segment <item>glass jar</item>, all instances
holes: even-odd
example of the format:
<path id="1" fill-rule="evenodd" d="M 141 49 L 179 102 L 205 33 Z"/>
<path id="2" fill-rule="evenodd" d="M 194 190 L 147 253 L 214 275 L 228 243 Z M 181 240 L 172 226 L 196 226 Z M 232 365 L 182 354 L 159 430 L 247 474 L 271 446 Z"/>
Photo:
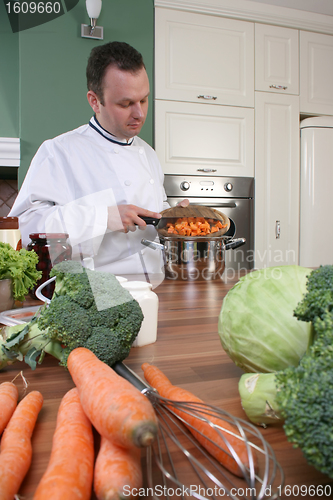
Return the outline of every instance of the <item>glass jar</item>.
<path id="1" fill-rule="evenodd" d="M 71 246 L 67 241 L 69 235 L 65 233 L 34 233 L 29 235 L 31 242 L 27 245 L 27 250 L 34 250 L 39 257 L 39 261 L 36 269 L 42 272 L 42 276 L 30 293 L 31 296 L 35 298 L 35 291 L 39 286 L 50 278 L 50 271 L 54 265 L 62 261 L 71 260 L 72 254 L 72 250 Z M 43 289 L 43 293 L 47 298 L 51 299 L 54 289 L 55 284 L 52 282 Z"/>
<path id="2" fill-rule="evenodd" d="M 17 217 L 0 217 L 0 240 L 1 242 L 10 244 L 15 250 L 20 250 L 22 247 L 20 230 L 19 229 L 19 221 Z"/>

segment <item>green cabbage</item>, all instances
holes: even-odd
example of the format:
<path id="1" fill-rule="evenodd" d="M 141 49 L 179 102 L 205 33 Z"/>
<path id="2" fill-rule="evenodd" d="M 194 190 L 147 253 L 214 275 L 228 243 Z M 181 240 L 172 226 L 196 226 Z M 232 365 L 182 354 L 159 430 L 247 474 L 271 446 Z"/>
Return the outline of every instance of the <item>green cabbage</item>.
<path id="1" fill-rule="evenodd" d="M 240 279 L 224 298 L 218 322 L 218 330 L 223 348 L 235 364 L 247 372 L 259 372 L 263 373 L 279 371 L 289 366 L 296 366 L 312 341 L 312 324 L 300 321 L 293 316 L 293 312 L 305 293 L 307 277 L 312 269 L 295 266 L 280 266 L 267 268 L 249 273 Z"/>

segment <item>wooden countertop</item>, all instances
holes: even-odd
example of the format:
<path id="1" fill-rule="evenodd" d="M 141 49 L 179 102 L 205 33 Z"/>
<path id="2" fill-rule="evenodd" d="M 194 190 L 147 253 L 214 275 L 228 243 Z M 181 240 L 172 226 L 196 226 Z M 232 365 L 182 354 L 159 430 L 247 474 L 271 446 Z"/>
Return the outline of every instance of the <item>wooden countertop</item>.
<path id="1" fill-rule="evenodd" d="M 142 377 L 141 363 L 145 361 L 155 364 L 168 376 L 173 383 L 191 391 L 206 402 L 223 408 L 237 417 L 246 418 L 241 406 L 238 391 L 238 381 L 242 371 L 231 361 L 222 348 L 217 331 L 217 322 L 223 298 L 235 281 L 190 282 L 166 280 L 154 290 L 159 298 L 159 316 L 157 341 L 153 344 L 143 347 L 133 348 L 125 363 Z M 17 363 L 0 372 L 0 382 L 12 380 L 21 370 L 28 382 L 28 390 L 38 390 L 43 394 L 44 402 L 33 436 L 33 459 L 31 467 L 20 489 L 20 494 L 23 500 L 32 500 L 35 489 L 46 467 L 51 449 L 52 437 L 55 426 L 57 411 L 62 397 L 73 385 L 70 375 L 53 357 L 46 356 L 42 364 L 34 372 L 22 363 Z M 281 427 L 270 427 L 261 431 L 266 440 L 270 443 L 285 474 L 285 484 L 291 487 L 303 487 L 303 493 L 311 486 L 329 485 L 333 496 L 333 482 L 307 464 L 301 452 L 288 443 Z M 301 495 L 301 490 L 294 489 L 294 496 L 288 490 L 280 498 L 318 498 L 311 493 Z M 22 394 L 24 385 L 18 377 L 16 381 Z"/>

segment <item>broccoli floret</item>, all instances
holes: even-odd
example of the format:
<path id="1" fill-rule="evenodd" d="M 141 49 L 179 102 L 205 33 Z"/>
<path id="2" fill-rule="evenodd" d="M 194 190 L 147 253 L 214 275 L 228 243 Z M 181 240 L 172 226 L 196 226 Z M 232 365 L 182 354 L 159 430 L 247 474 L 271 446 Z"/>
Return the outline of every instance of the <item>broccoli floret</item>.
<path id="1" fill-rule="evenodd" d="M 42 311 L 37 320 L 37 325 L 44 335 L 54 340 L 58 340 L 71 349 L 83 345 L 91 333 L 91 322 L 89 316 L 89 310 L 81 306 L 68 295 L 61 295 L 50 301 L 50 305 Z"/>
<path id="2" fill-rule="evenodd" d="M 84 346 L 89 349 L 101 360 L 110 366 L 112 366 L 115 362 L 124 360 L 128 355 L 133 341 L 128 340 L 125 335 L 121 344 L 119 341 L 119 330 L 114 330 L 104 326 L 92 327 L 92 333 Z M 133 334 L 129 334 L 129 338 L 133 338 Z"/>
<path id="3" fill-rule="evenodd" d="M 70 297 L 74 301 L 83 307 L 88 308 L 91 306 L 94 301 L 94 297 L 92 289 L 90 285 L 87 273 L 80 263 L 76 261 L 63 261 L 53 267 L 50 273 L 50 277 L 56 277 L 56 280 L 54 293 L 54 297 L 65 295 Z"/>
<path id="4" fill-rule="evenodd" d="M 72 261 L 64 261 L 54 266 L 51 273 L 56 279 L 55 291 L 49 305 L 44 305 L 30 322 L 21 327 L 6 327 L 0 336 L 0 369 L 17 360 L 25 359 L 31 367 L 35 369 L 37 357 L 39 362 L 43 357 L 44 352 L 52 353 L 65 367 L 70 351 L 77 347 L 86 347 L 96 354 L 100 359 L 111 366 L 117 361 L 123 361 L 128 355 L 132 344 L 140 330 L 143 319 L 143 314 L 139 304 L 128 291 L 123 288 L 114 275 L 88 270 L 82 267 L 80 263 Z"/>
<path id="5" fill-rule="evenodd" d="M 116 362 L 124 360 L 129 354 L 131 346 L 137 336 L 138 330 L 138 326 L 143 321 L 143 314 L 140 306 L 137 301 L 130 296 L 130 301 L 127 292 L 124 296 L 121 292 L 117 300 L 121 297 L 125 301 L 117 305 L 99 310 L 94 303 L 89 310 L 89 316 L 91 320 L 92 330 L 91 334 L 85 345 L 89 349 L 110 366 Z"/>
<path id="6" fill-rule="evenodd" d="M 322 318 L 325 313 L 333 310 L 333 265 L 325 265 L 313 270 L 308 277 L 307 284 L 307 292 L 302 301 L 297 306 L 294 312 L 294 314 L 300 321 L 313 322 L 317 317 Z"/>

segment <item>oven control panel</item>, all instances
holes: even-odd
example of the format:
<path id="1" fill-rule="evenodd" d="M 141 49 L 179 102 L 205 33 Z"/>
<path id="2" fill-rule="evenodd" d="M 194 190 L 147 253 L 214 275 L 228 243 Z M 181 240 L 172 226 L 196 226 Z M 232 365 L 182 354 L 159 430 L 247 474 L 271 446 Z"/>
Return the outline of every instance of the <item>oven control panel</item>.
<path id="1" fill-rule="evenodd" d="M 234 177 L 221 177 L 189 176 L 175 175 L 165 174 L 165 178 L 164 185 L 167 196 L 181 196 L 186 194 L 186 197 L 221 197 L 244 198 L 254 198 L 254 178 Z"/>

